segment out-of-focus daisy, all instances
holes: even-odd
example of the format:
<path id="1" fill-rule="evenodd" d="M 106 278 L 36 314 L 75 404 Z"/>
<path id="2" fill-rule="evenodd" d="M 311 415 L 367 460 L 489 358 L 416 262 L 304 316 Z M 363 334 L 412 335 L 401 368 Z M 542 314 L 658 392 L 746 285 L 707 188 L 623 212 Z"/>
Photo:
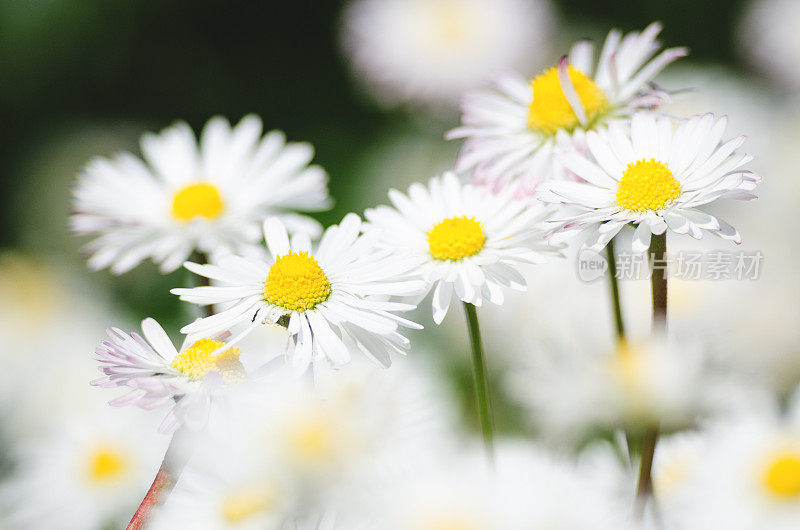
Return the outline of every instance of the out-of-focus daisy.
<path id="1" fill-rule="evenodd" d="M 756 68 L 778 82 L 789 88 L 796 88 L 800 86 L 800 74 L 795 66 L 800 59 L 800 46 L 797 42 L 795 31 L 800 19 L 800 5 L 792 0 L 751 0 L 738 26 L 738 47 Z"/>
<path id="2" fill-rule="evenodd" d="M 640 253 L 648 250 L 652 234 L 662 235 L 668 228 L 677 234 L 687 234 L 699 239 L 705 230 L 736 243 L 742 242 L 739 234 L 733 226 L 697 208 L 721 198 L 748 200 L 756 198 L 751 193 L 762 177 L 740 168 L 753 158 L 737 151 L 744 142 L 744 136 L 722 142 L 727 120 L 723 117 L 719 119 L 710 114 L 695 116 L 674 127 L 670 119 L 643 112 L 634 115 L 629 136 L 621 124 L 613 123 L 606 129 L 587 132 L 586 139 L 592 160 L 575 150 L 568 150 L 558 159 L 585 182 L 552 181 L 540 195 L 544 201 L 569 205 L 577 211 L 555 217 L 562 228 L 584 232 L 587 236 L 586 246 L 599 251 L 629 222 L 637 225 L 631 245 L 633 252 Z"/>
<path id="3" fill-rule="evenodd" d="M 491 183 L 497 190 L 516 180 L 521 193 L 532 193 L 542 180 L 564 176 L 563 168 L 553 159 L 557 145 L 576 141 L 583 146 L 583 132 L 628 116 L 638 109 L 655 107 L 667 99 L 667 94 L 651 87 L 649 83 L 666 65 L 687 54 L 685 48 L 670 48 L 653 58 L 660 46 L 656 38 L 661 29 L 660 23 L 653 23 L 641 32 L 632 32 L 623 37 L 619 30 L 612 30 L 607 37 L 595 69 L 593 61 L 594 47 L 589 41 L 578 41 L 559 64 L 540 73 L 532 79 L 525 79 L 515 74 L 507 73 L 496 77 L 491 89 L 468 94 L 462 104 L 462 125 L 448 133 L 447 138 L 466 138 L 456 165 L 458 171 L 474 170 L 474 179 L 480 183 Z"/>
<path id="4" fill-rule="evenodd" d="M 537 64 L 547 51 L 554 20 L 553 12 L 549 0 L 356 0 L 347 7 L 343 19 L 343 44 L 357 76 L 368 85 L 373 96 L 381 103 L 388 105 L 410 102 L 453 107 L 463 91 L 476 87 L 487 74 L 497 69 L 513 69 L 531 66 L 531 61 Z"/>
<path id="5" fill-rule="evenodd" d="M 667 516 L 681 528 L 708 528 L 717 526 L 737 530 L 754 530 L 762 528 L 785 530 L 796 528 L 800 517 L 800 429 L 795 412 L 788 417 L 780 418 L 777 411 L 756 416 L 748 416 L 731 423 L 716 426 L 709 430 L 702 458 L 696 461 L 690 477 L 682 486 L 684 490 L 683 503 L 673 506 Z"/>
<path id="6" fill-rule="evenodd" d="M 166 439 L 159 439 L 146 415 L 140 411 L 111 411 L 103 406 L 93 406 L 59 419 L 53 419 L 47 433 L 28 443 L 11 455 L 16 469 L 0 489 L 0 510 L 9 517 L 6 522 L 12 529 L 53 528 L 68 530 L 100 530 L 111 527 L 122 527 L 136 507 L 158 467 Z"/>
<path id="7" fill-rule="evenodd" d="M 508 377 L 509 389 L 513 397 L 529 410 L 546 435 L 556 440 L 581 441 L 586 434 L 600 429 L 611 432 L 620 427 L 634 433 L 658 424 L 664 432 L 689 427 L 700 417 L 734 407 L 734 399 L 729 397 L 738 387 L 736 378 L 713 371 L 707 353 L 696 347 L 663 341 L 627 345 L 610 355 L 578 349 L 565 351 L 544 350 L 532 360 L 530 369 L 518 368 Z"/>
<path id="8" fill-rule="evenodd" d="M 441 323 L 447 313 L 453 294 L 464 302 L 479 306 L 485 300 L 502 305 L 504 298 L 503 287 L 525 290 L 525 280 L 518 270 L 520 265 L 542 263 L 547 255 L 557 255 L 559 247 L 550 245 L 543 240 L 542 222 L 546 213 L 544 209 L 514 199 L 512 189 L 495 196 L 487 189 L 461 183 L 452 172 L 431 179 L 427 187 L 413 183 L 407 195 L 392 189 L 388 195 L 394 207 L 382 206 L 365 211 L 369 223 L 364 230 L 377 235 L 378 245 L 400 256 L 416 256 L 419 260 L 417 271 L 434 291 L 432 301 L 434 322 Z"/>
<path id="9" fill-rule="evenodd" d="M 181 332 L 211 334 L 245 322 L 250 328 L 263 323 L 275 323 L 284 317 L 294 347 L 293 365 L 304 370 L 312 360 L 326 359 L 339 366 L 350 361 L 350 347 L 356 348 L 385 366 L 391 364 L 390 353 L 404 353 L 410 342 L 397 329 L 422 327 L 399 316 L 395 313 L 414 309 L 413 305 L 390 301 L 385 297 L 413 295 L 425 289 L 422 281 L 408 278 L 408 273 L 417 261 L 413 258 L 396 258 L 376 251 L 368 238 L 359 236 L 362 222 L 356 214 L 348 214 L 341 223 L 327 228 L 316 251 L 312 250 L 311 242 L 307 234 L 297 233 L 290 239 L 282 222 L 274 217 L 264 223 L 265 238 L 271 254 L 270 262 L 236 256 L 223 257 L 216 265 L 185 264 L 190 271 L 217 281 L 217 286 L 171 290 L 185 301 L 200 304 L 230 304 L 227 310 L 185 326 Z"/>
<path id="10" fill-rule="evenodd" d="M 241 382 L 246 378 L 246 372 L 239 359 L 240 349 L 233 347 L 225 349 L 225 341 L 229 333 L 220 333 L 197 340 L 187 338 L 180 352 L 176 349 L 164 330 L 153 318 L 147 318 L 142 323 L 143 337 L 134 332 L 128 333 L 116 328 L 108 330 L 110 340 L 102 342 L 96 350 L 99 369 L 106 376 L 92 381 L 93 385 L 105 387 L 125 386 L 131 388 L 130 392 L 109 402 L 113 407 L 134 404 L 142 409 L 151 410 L 173 402 L 172 408 L 158 430 L 164 433 L 172 432 L 183 424 L 194 431 L 205 426 L 212 397 L 216 391 L 228 385 Z"/>
<path id="11" fill-rule="evenodd" d="M 38 256 L 16 251 L 2 251 L 0 255 L 0 341 L 4 346 L 0 350 L 0 360 L 5 368 L 0 375 L 0 411 L 4 433 L 14 440 L 24 444 L 27 437 L 38 437 L 43 429 L 49 429 L 53 419 L 85 407 L 97 394 L 84 383 L 96 373 L 94 364 L 86 353 L 94 348 L 98 334 L 105 329 L 109 317 L 116 318 L 117 312 L 103 296 L 102 289 L 90 288 L 66 266 L 59 267 L 57 256 Z M 32 379 L 39 382 L 31 387 Z"/>
<path id="12" fill-rule="evenodd" d="M 314 383 L 308 378 L 275 377 L 263 382 L 238 387 L 232 391 L 226 403 L 213 407 L 208 429 L 193 447 L 193 454 L 174 495 L 163 509 L 164 527 L 189 527 L 188 523 L 207 515 L 206 528 L 276 528 L 287 521 L 305 521 L 351 499 L 354 491 L 412 471 L 422 462 L 442 453 L 451 439 L 454 415 L 436 384 L 425 371 L 401 362 L 394 370 L 382 370 L 367 361 L 346 370 L 324 371 Z"/>
<path id="13" fill-rule="evenodd" d="M 384 528 L 392 530 L 433 529 L 483 530 L 488 529 L 510 530 L 523 528 L 618 529 L 628 528 L 626 511 L 615 505 L 600 487 L 601 481 L 582 476 L 575 467 L 560 458 L 535 448 L 518 443 L 503 443 L 498 446 L 496 471 L 490 470 L 482 453 L 473 450 L 461 451 L 440 457 L 433 465 L 415 467 L 411 472 L 373 488 L 361 495 L 354 495 L 352 510 L 342 509 L 347 528 Z"/>
<path id="14" fill-rule="evenodd" d="M 285 478 L 267 469 L 255 469 L 252 462 L 244 455 L 234 455 L 229 447 L 220 446 L 211 459 L 194 458 L 183 471 L 176 485 L 163 506 L 158 509 L 148 527 L 157 530 L 188 528 L 199 530 L 267 530 L 283 528 L 291 517 L 292 511 L 297 509 L 298 498 Z"/>
<path id="15" fill-rule="evenodd" d="M 314 149 L 307 143 L 286 144 L 284 134 L 274 130 L 262 137 L 262 122 L 257 116 L 249 115 L 233 128 L 221 117 L 212 118 L 206 125 L 198 143 L 187 123 L 179 122 L 157 134 L 145 134 L 141 141 L 142 160 L 126 152 L 111 159 L 97 157 L 86 167 L 76 187 L 72 225 L 77 233 L 98 235 L 87 247 L 92 253 L 89 263 L 94 270 L 109 267 L 115 273 L 124 273 L 148 257 L 158 263 L 163 273 L 174 270 L 195 251 L 217 256 L 232 252 L 243 254 L 258 252 L 260 221 L 271 215 L 279 215 L 290 230 L 319 235 L 320 227 L 314 220 L 290 211 L 316 211 L 328 208 L 327 175 L 319 166 L 308 166 Z"/>

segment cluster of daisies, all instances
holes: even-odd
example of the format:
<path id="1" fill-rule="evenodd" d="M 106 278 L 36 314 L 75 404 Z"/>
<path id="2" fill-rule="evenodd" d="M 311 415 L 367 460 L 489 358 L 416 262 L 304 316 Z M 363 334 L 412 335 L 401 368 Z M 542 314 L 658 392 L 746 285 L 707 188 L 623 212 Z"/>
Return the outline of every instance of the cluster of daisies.
<path id="1" fill-rule="evenodd" d="M 678 119 L 659 110 L 672 94 L 652 83 L 656 75 L 687 52 L 682 48 L 660 49 L 658 23 L 636 33 L 610 32 L 597 55 L 590 41 L 579 41 L 555 64 L 527 78 L 508 72 L 495 75 L 488 87 L 463 97 L 461 124 L 446 136 L 464 141 L 453 170 L 388 194 L 389 204 L 346 215 L 339 224 L 323 228 L 307 214 L 330 208 L 326 171 L 314 164 L 311 145 L 288 142 L 280 131 L 263 132 L 260 119 L 249 115 L 236 124 L 213 117 L 198 138 L 185 122 L 141 138 L 141 157 L 126 153 L 89 162 L 75 187 L 73 230 L 91 236 L 89 266 L 124 274 L 149 258 L 166 274 L 183 266 L 194 274 L 195 285 L 171 289 L 181 300 L 201 307 L 200 316 L 177 331 L 146 317 L 139 332 L 113 327 L 95 352 L 101 375 L 92 385 L 123 390 L 109 404 L 159 411 L 159 432 L 173 437 L 149 493 L 144 486 L 134 504 L 144 497 L 128 528 L 267 529 L 391 529 L 406 530 L 560 528 L 591 529 L 795 528 L 800 520 L 800 417 L 790 395 L 780 406 L 767 397 L 737 394 L 736 376 L 708 369 L 717 360 L 669 335 L 638 342 L 625 338 L 620 314 L 616 342 L 609 324 L 605 351 L 587 353 L 580 339 L 606 317 L 593 311 L 569 316 L 571 355 L 555 358 L 540 351 L 520 352 L 502 389 L 525 408 L 544 434 L 539 441 L 504 439 L 491 446 L 492 419 L 480 405 L 485 448 L 459 426 L 445 390 L 433 383 L 425 359 L 437 354 L 418 345 L 427 312 L 415 310 L 428 299 L 433 323 L 442 324 L 453 303 L 462 304 L 468 319 L 478 400 L 488 408 L 492 392 L 486 380 L 485 364 L 476 311 L 486 300 L 499 307 L 532 284 L 531 297 L 578 295 L 563 287 L 555 294 L 536 277 L 551 268 L 573 271 L 563 256 L 580 247 L 599 251 L 617 239 L 626 251 L 644 255 L 669 233 L 701 239 L 706 232 L 739 244 L 739 232 L 706 207 L 719 199 L 750 200 L 761 177 L 743 168 L 752 158 L 740 151 L 745 138 L 726 138 L 726 119 L 709 114 Z M 410 5 L 435 21 L 405 62 L 431 57 L 432 70 L 472 31 L 502 23 L 482 2 L 472 0 L 462 18 L 450 16 L 451 2 L 439 0 L 389 6 L 398 17 Z M 100 499 L 113 506 L 134 462 L 105 445 L 92 456 L 89 475 Z M 355 66 L 369 71 L 382 49 L 361 47 L 375 6 L 361 0 L 347 13 L 356 21 L 345 43 L 357 52 Z M 520 312 L 508 321 L 505 341 L 519 343 L 526 332 L 544 336 L 534 316 Z M 375 74 L 370 83 L 397 88 L 387 96 L 398 101 L 407 96 L 388 76 Z M 550 440 L 581 453 L 578 459 L 547 447 Z M 440 98 L 464 80 L 455 76 L 433 94 Z M 36 519 L 20 510 L 10 520 L 22 528 Z M 495 307 L 480 310 L 491 321 Z M 394 34 L 380 31 L 387 44 Z"/>

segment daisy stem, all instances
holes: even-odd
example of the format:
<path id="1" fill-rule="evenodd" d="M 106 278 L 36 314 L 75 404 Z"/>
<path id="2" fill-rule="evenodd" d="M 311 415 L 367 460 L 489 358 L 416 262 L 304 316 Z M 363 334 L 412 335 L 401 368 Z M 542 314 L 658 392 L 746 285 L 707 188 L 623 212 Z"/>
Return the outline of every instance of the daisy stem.
<path id="1" fill-rule="evenodd" d="M 626 340 L 626 336 L 624 322 L 622 314 L 619 286 L 617 275 L 616 258 L 613 237 L 608 243 L 606 247 L 608 266 L 609 264 L 609 280 L 612 299 L 612 307 L 614 314 L 616 330 L 616 337 L 618 345 L 624 344 Z"/>
<path id="2" fill-rule="evenodd" d="M 180 447 L 184 432 L 180 429 L 173 437 L 167 450 L 164 459 L 154 480 L 125 530 L 140 530 L 145 528 L 154 509 L 161 505 L 173 489 L 188 458 L 185 447 Z"/>
<path id="3" fill-rule="evenodd" d="M 208 256 L 206 253 L 197 251 L 195 253 L 193 261 L 199 264 L 208 264 L 209 262 Z M 213 304 L 208 305 L 199 307 L 203 317 L 208 317 L 214 315 L 214 308 Z M 203 276 L 198 276 L 198 286 L 209 287 L 211 284 L 210 278 Z"/>
<path id="4" fill-rule="evenodd" d="M 480 422 L 483 438 L 484 446 L 490 461 L 494 459 L 493 438 L 493 424 L 485 362 L 476 308 L 472 303 L 463 302 L 464 306 L 470 339 L 473 365 L 474 382 Z"/>
<path id="5" fill-rule="evenodd" d="M 653 235 L 649 251 L 652 272 L 651 277 L 653 308 L 653 334 L 656 335 L 665 333 L 667 316 L 667 291 L 666 248 L 666 232 L 660 235 Z M 651 474 L 653 461 L 658 435 L 658 426 L 654 425 L 646 430 L 643 441 L 640 468 L 636 494 L 637 502 L 637 512 L 639 516 L 643 515 L 644 507 L 647 500 L 653 493 L 652 478 Z"/>
<path id="6" fill-rule="evenodd" d="M 614 314 L 616 343 L 618 352 L 624 347 L 627 341 L 620 297 L 619 282 L 617 275 L 616 255 L 613 237 L 608 243 L 606 247 L 610 289 L 612 301 L 612 310 Z M 629 462 L 632 458 L 633 441 L 631 438 L 630 432 L 625 431 L 625 443 Z"/>

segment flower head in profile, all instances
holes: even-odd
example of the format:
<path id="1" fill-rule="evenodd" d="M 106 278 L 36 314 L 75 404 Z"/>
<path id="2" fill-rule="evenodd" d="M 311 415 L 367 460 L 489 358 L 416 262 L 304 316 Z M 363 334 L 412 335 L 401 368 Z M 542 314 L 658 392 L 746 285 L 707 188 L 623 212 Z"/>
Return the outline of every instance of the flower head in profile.
<path id="1" fill-rule="evenodd" d="M 403 353 L 411 343 L 399 332 L 400 328 L 421 328 L 416 324 L 395 314 L 413 309 L 413 305 L 386 300 L 390 297 L 414 295 L 424 289 L 423 281 L 410 278 L 409 272 L 415 263 L 414 257 L 397 258 L 375 250 L 369 238 L 360 236 L 362 221 L 356 214 L 348 214 L 339 225 L 328 227 L 315 251 L 307 234 L 297 233 L 290 240 L 284 225 L 277 217 L 264 222 L 265 239 L 271 255 L 269 261 L 232 256 L 223 257 L 214 265 L 185 264 L 189 270 L 216 281 L 216 286 L 172 289 L 182 300 L 198 304 L 227 304 L 227 309 L 217 314 L 197 321 L 184 327 L 181 332 L 212 334 L 246 322 L 248 329 L 263 323 L 285 322 L 291 338 L 294 366 L 304 370 L 311 361 L 326 359 L 336 365 L 348 363 L 351 349 L 358 349 L 382 364 L 390 365 L 390 353 Z"/>
<path id="2" fill-rule="evenodd" d="M 161 326 L 151 317 L 142 322 L 143 337 L 136 332 L 128 333 L 116 328 L 108 330 L 110 340 L 102 342 L 96 350 L 97 359 L 100 363 L 99 369 L 106 376 L 92 381 L 93 385 L 104 387 L 130 386 L 130 392 L 109 402 L 113 406 L 134 405 L 149 410 L 171 403 L 172 408 L 159 428 L 160 432 L 169 433 L 184 425 L 193 430 L 201 429 L 206 423 L 211 402 L 216 391 L 246 379 L 245 369 L 239 359 L 240 349 L 232 347 L 226 349 L 224 341 L 230 333 L 220 333 L 196 340 L 187 338 L 182 349 L 178 351 Z"/>
<path id="3" fill-rule="evenodd" d="M 595 69 L 593 61 L 594 46 L 588 41 L 579 41 L 557 65 L 545 70 L 531 79 L 524 79 L 515 74 L 504 74 L 496 78 L 491 89 L 467 94 L 462 103 L 462 125 L 448 133 L 448 138 L 466 138 L 455 168 L 460 171 L 473 170 L 476 182 L 490 184 L 496 189 L 513 184 L 521 194 L 532 194 L 541 181 L 551 178 L 563 178 L 566 174 L 553 156 L 557 146 L 582 141 L 583 132 L 628 116 L 638 109 L 655 107 L 667 98 L 667 94 L 651 87 L 650 82 L 666 66 L 687 53 L 684 48 L 670 48 L 653 57 L 660 47 L 656 38 L 661 29 L 660 24 L 653 23 L 642 31 L 623 35 L 616 29 L 609 33 L 603 46 Z"/>
<path id="4" fill-rule="evenodd" d="M 262 137 L 262 122 L 257 116 L 249 115 L 233 128 L 221 117 L 212 118 L 206 125 L 198 143 L 187 123 L 179 122 L 157 134 L 145 134 L 141 140 L 142 160 L 129 153 L 92 160 L 84 170 L 75 189 L 73 228 L 77 233 L 97 236 L 88 246 L 91 256 L 89 263 L 94 270 L 109 267 L 115 273 L 126 272 L 148 257 L 158 264 L 163 273 L 175 270 L 195 251 L 215 256 L 233 252 L 244 254 L 258 251 L 260 222 L 267 216 L 278 214 L 292 231 L 304 231 L 316 237 L 321 230 L 317 222 L 292 211 L 318 211 L 328 208 L 327 175 L 319 166 L 308 166 L 314 149 L 307 143 L 287 144 L 282 132 L 272 131 Z"/>
<path id="5" fill-rule="evenodd" d="M 549 0 L 357 0 L 350 3 L 344 12 L 342 32 L 343 47 L 358 78 L 365 82 L 375 99 L 387 106 L 408 103 L 455 108 L 458 98 L 464 91 L 478 86 L 485 76 L 496 69 L 520 68 L 542 59 L 548 48 L 553 25 L 554 13 Z"/>
<path id="6" fill-rule="evenodd" d="M 382 206 L 365 211 L 369 223 L 365 231 L 377 237 L 377 245 L 399 256 L 416 256 L 420 262 L 416 270 L 433 290 L 433 316 L 436 323 L 441 323 L 447 313 L 453 294 L 461 301 L 479 306 L 485 299 L 498 305 L 504 301 L 503 288 L 525 290 L 525 280 L 518 270 L 521 265 L 544 262 L 546 255 L 556 255 L 559 247 L 551 246 L 542 239 L 542 221 L 545 215 L 544 208 L 513 199 L 511 189 L 495 196 L 484 188 L 462 184 L 452 172 L 432 179 L 427 187 L 413 183 L 407 195 L 390 189 L 389 197 L 394 207 Z"/>
<path id="7" fill-rule="evenodd" d="M 722 198 L 749 200 L 756 198 L 751 192 L 760 181 L 761 177 L 741 168 L 753 158 L 738 151 L 744 142 L 744 137 L 723 141 L 727 120 L 708 114 L 687 119 L 674 126 L 671 119 L 643 112 L 633 116 L 629 135 L 621 124 L 612 124 L 606 129 L 587 133 L 586 138 L 591 159 L 572 149 L 559 157 L 563 164 L 581 178 L 584 182 L 551 182 L 541 195 L 543 201 L 564 204 L 575 208 L 567 215 L 553 217 L 562 228 L 587 232 L 586 246 L 595 250 L 602 249 L 627 223 L 637 225 L 632 244 L 634 253 L 642 253 L 649 248 L 651 234 L 662 234 L 668 229 L 679 234 L 688 234 L 698 240 L 707 231 L 738 244 L 741 240 L 737 230 L 725 222 L 702 210 L 703 206 Z"/>

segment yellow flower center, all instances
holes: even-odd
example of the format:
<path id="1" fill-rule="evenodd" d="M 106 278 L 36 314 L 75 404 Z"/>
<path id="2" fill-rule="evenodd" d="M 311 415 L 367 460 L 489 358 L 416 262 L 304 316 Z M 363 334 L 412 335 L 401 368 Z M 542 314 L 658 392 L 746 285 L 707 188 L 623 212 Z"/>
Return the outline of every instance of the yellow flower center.
<path id="1" fill-rule="evenodd" d="M 170 365 L 193 381 L 202 380 L 209 372 L 216 372 L 221 374 L 225 383 L 229 384 L 241 381 L 244 377 L 245 372 L 244 367 L 239 360 L 240 348 L 230 348 L 215 355 L 211 354 L 226 343 L 225 342 L 204 338 L 195 342 L 176 356 Z"/>
<path id="2" fill-rule="evenodd" d="M 429 0 L 428 24 L 434 43 L 449 49 L 456 49 L 465 42 L 475 27 L 475 21 L 470 11 L 459 0 Z"/>
<path id="3" fill-rule="evenodd" d="M 441 516 L 432 520 L 426 521 L 420 526 L 420 530 L 473 530 L 479 527 L 470 520 L 469 518 L 452 515 L 450 516 Z"/>
<path id="4" fill-rule="evenodd" d="M 275 490 L 264 485 L 259 485 L 236 489 L 224 497 L 221 508 L 223 518 L 230 523 L 238 523 L 262 512 L 269 510 L 274 504 L 278 495 Z"/>
<path id="5" fill-rule="evenodd" d="M 459 260 L 477 254 L 483 247 L 485 243 L 485 235 L 481 224 L 473 218 L 462 216 L 445 219 L 434 225 L 427 233 L 428 242 L 431 255 L 438 260 Z"/>
<path id="6" fill-rule="evenodd" d="M 800 452 L 786 452 L 779 454 L 770 461 L 766 467 L 764 475 L 764 485 L 769 493 L 777 497 L 784 499 L 796 499 L 800 498 Z"/>
<path id="7" fill-rule="evenodd" d="M 579 125 L 579 120 L 562 90 L 558 77 L 558 67 L 551 67 L 533 79 L 530 84 L 533 95 L 533 99 L 529 107 L 528 124 L 530 128 L 547 134 L 553 134 L 561 129 L 570 131 Z M 609 103 L 603 91 L 596 85 L 592 79 L 573 67 L 568 66 L 568 75 L 583 105 L 589 125 L 609 110 Z"/>
<path id="8" fill-rule="evenodd" d="M 175 219 L 184 222 L 188 222 L 197 217 L 202 217 L 209 220 L 217 218 L 221 214 L 224 209 L 224 203 L 218 190 L 214 185 L 206 183 L 199 183 L 186 186 L 178 191 L 173 198 L 172 210 L 172 214 Z"/>
<path id="9" fill-rule="evenodd" d="M 681 194 L 681 184 L 676 180 L 671 171 L 664 163 L 652 159 L 648 161 L 643 159 L 629 165 L 625 170 L 617 188 L 616 197 L 617 206 L 634 211 L 659 210 L 667 206 Z"/>
<path id="10" fill-rule="evenodd" d="M 339 436 L 336 425 L 329 419 L 318 412 L 307 412 L 290 425 L 287 431 L 289 452 L 292 457 L 297 463 L 306 464 L 312 464 L 330 461 L 335 454 L 337 449 Z"/>
<path id="11" fill-rule="evenodd" d="M 95 483 L 103 483 L 118 478 L 126 473 L 129 466 L 126 458 L 120 451 L 107 447 L 102 447 L 97 449 L 90 455 L 88 467 L 88 475 L 90 480 Z"/>
<path id="12" fill-rule="evenodd" d="M 691 469 L 692 457 L 687 454 L 680 454 L 673 457 L 661 466 L 654 474 L 653 478 L 654 488 L 659 496 L 663 496 L 668 495 L 678 490 L 679 486 L 685 481 Z"/>
<path id="13" fill-rule="evenodd" d="M 306 251 L 296 252 L 290 252 L 283 256 L 278 257 L 270 269 L 264 287 L 264 296 L 266 301 L 293 311 L 303 311 L 308 310 L 325 301 L 331 295 L 331 285 L 326 275 L 314 257 L 310 256 Z"/>

